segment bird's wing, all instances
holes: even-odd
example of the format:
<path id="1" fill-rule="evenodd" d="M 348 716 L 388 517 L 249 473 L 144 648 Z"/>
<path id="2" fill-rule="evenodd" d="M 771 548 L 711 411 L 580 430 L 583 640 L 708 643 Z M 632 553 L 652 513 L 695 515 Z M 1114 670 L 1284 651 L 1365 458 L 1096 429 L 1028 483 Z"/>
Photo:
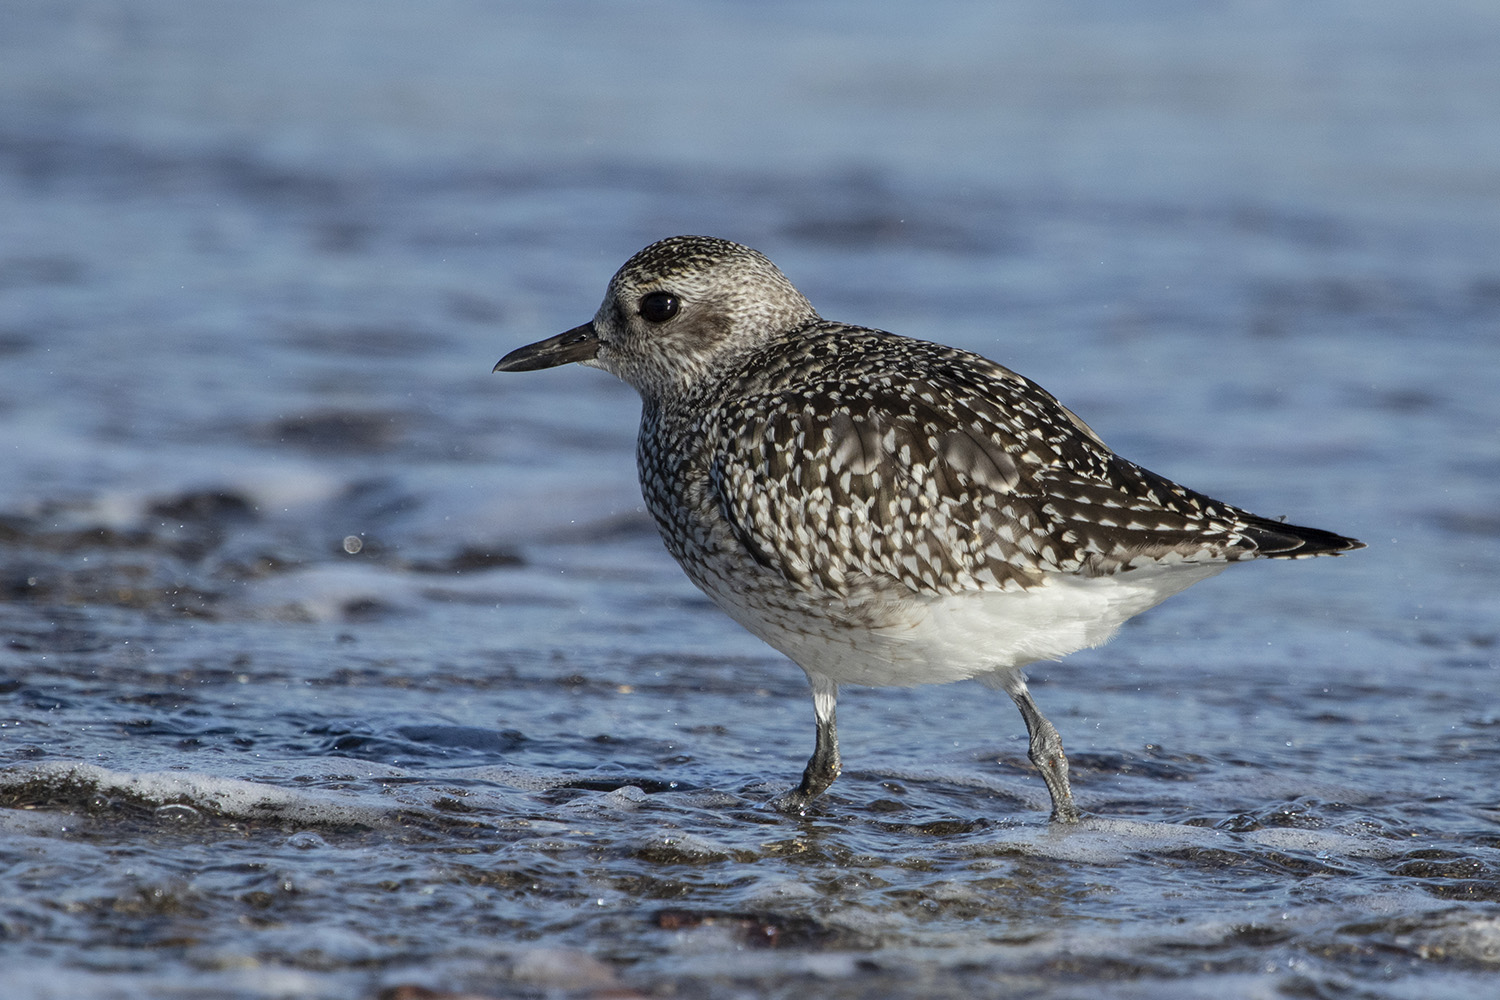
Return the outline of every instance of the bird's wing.
<path id="1" fill-rule="evenodd" d="M 805 588 L 839 596 L 868 580 L 899 580 L 915 592 L 940 593 L 1032 587 L 1050 573 L 1100 574 L 1162 561 L 1221 561 L 1255 554 L 1256 543 L 1241 530 L 1249 516 L 1116 457 L 1083 422 L 1030 380 L 976 356 L 915 341 L 902 341 L 900 354 L 882 363 L 880 338 L 861 346 L 859 378 L 846 377 L 834 363 L 725 403 L 718 419 L 710 485 L 733 532 L 758 560 Z"/>

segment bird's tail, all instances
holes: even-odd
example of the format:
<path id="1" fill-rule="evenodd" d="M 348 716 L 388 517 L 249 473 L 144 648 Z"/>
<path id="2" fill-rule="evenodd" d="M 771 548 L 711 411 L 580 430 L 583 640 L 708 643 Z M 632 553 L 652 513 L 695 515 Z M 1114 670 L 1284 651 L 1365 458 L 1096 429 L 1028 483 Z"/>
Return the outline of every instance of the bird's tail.
<path id="1" fill-rule="evenodd" d="M 1242 533 L 1244 537 L 1255 543 L 1257 556 L 1275 558 L 1302 558 L 1324 555 L 1334 555 L 1366 547 L 1363 542 L 1325 530 L 1297 525 L 1251 515 Z"/>

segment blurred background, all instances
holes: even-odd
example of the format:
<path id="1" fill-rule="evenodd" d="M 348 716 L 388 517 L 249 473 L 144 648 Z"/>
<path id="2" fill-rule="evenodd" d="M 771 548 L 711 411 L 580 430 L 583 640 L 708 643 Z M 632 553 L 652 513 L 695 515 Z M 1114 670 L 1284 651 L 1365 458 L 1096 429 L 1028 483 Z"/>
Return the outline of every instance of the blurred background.
<path id="1" fill-rule="evenodd" d="M 14 996 L 394 996 L 404 983 L 488 995 L 971 995 L 1000 985 L 1033 995 L 1437 996 L 1481 992 L 1500 952 L 1495 650 L 1500 630 L 1500 7 L 1478 2 L 813 3 L 7 1 L 0 15 L 0 666 L 0 948 Z M 1033 670 L 1038 698 L 1074 754 L 1080 805 L 1103 819 L 1063 840 L 1047 832 L 1019 718 L 1006 701 L 967 687 L 846 693 L 840 715 L 847 771 L 823 812 L 799 824 L 759 808 L 799 774 L 813 735 L 801 673 L 712 610 L 671 564 L 641 508 L 633 471 L 634 393 L 596 371 L 490 375 L 501 354 L 589 319 L 612 272 L 639 247 L 676 232 L 726 236 L 767 253 L 828 317 L 975 349 L 1048 387 L 1125 456 L 1214 497 L 1368 541 L 1348 559 L 1237 569 L 1135 622 L 1112 646 Z"/>

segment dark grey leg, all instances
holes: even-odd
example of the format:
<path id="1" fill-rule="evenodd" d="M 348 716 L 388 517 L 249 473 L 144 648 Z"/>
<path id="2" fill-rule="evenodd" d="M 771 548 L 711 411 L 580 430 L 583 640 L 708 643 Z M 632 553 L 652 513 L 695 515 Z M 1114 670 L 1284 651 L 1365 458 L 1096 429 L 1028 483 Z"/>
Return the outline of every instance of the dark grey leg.
<path id="1" fill-rule="evenodd" d="M 1030 737 L 1029 758 L 1039 770 L 1048 788 L 1052 802 L 1051 822 L 1076 823 L 1081 816 L 1072 798 L 1068 773 L 1069 768 L 1059 733 L 1038 709 L 1023 680 L 1016 676 L 1014 683 L 1006 682 L 1005 687 L 1022 714 Z"/>
<path id="2" fill-rule="evenodd" d="M 834 782 L 842 769 L 837 741 L 835 711 L 837 684 L 820 678 L 812 678 L 816 723 L 816 736 L 815 749 L 806 766 L 801 782 L 797 788 L 777 798 L 772 804 L 779 811 L 799 814 L 805 811 L 808 805 Z"/>

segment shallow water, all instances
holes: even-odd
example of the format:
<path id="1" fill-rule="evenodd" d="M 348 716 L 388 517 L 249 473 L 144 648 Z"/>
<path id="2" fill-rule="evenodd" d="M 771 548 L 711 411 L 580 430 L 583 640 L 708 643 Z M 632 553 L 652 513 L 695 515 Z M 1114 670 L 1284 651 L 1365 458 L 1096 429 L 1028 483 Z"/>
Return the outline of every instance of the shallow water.
<path id="1" fill-rule="evenodd" d="M 1500 16 L 1481 5 L 1334 4 L 1271 10 L 962 4 L 933 7 L 632 5 L 21 3 L 0 35 L 0 959 L 10 997 L 574 996 L 1485 996 L 1500 968 L 1500 684 L 1500 393 Z M 633 470 L 634 394 L 592 370 L 491 376 L 495 358 L 591 316 L 612 270 L 647 241 L 684 230 L 734 237 L 768 252 L 827 315 L 973 348 L 1038 379 L 1130 458 L 1227 501 L 1363 538 L 1371 547 L 1343 559 L 1239 567 L 1131 623 L 1112 645 L 1032 670 L 1035 694 L 1069 745 L 1083 825 L 1054 831 L 1009 700 L 973 686 L 843 692 L 839 721 L 847 771 L 813 815 L 790 820 L 764 806 L 798 777 L 813 737 L 801 672 L 724 619 L 681 577 L 640 508 Z"/>

